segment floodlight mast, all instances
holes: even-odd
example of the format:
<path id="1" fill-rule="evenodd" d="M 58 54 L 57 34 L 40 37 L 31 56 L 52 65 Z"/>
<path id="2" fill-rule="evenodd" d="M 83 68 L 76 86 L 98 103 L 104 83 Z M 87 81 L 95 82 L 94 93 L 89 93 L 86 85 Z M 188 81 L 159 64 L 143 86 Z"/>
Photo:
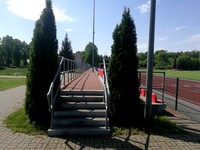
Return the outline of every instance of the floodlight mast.
<path id="1" fill-rule="evenodd" d="M 95 51 L 94 42 L 95 26 L 95 0 L 94 0 L 93 9 L 93 42 L 92 55 L 92 72 L 94 72 L 94 49 Z"/>
<path id="2" fill-rule="evenodd" d="M 148 56 L 147 72 L 146 79 L 147 83 L 146 92 L 146 97 L 145 110 L 144 115 L 145 121 L 147 121 L 149 123 L 151 119 L 152 109 L 152 96 L 153 74 L 153 68 L 154 50 L 154 45 L 155 27 L 155 22 L 156 4 L 156 0 L 151 0 L 150 17 L 149 35 L 149 39 Z"/>

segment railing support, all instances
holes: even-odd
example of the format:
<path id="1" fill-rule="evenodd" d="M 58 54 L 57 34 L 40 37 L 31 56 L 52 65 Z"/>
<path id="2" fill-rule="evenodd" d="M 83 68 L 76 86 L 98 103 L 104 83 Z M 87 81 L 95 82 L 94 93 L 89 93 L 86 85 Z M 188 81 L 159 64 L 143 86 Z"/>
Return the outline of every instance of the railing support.
<path id="1" fill-rule="evenodd" d="M 63 66 L 63 75 L 64 73 L 63 78 L 63 85 L 65 85 L 65 68 L 66 64 L 65 66 L 65 61 L 64 59 Z"/>
<path id="2" fill-rule="evenodd" d="M 179 87 L 178 89 L 179 85 L 179 78 L 176 78 L 176 91 L 175 104 L 175 110 L 177 110 L 178 98 L 178 91 Z"/>
<path id="3" fill-rule="evenodd" d="M 58 69 L 54 78 L 51 84 L 47 94 L 47 99 L 49 107 L 49 111 L 51 112 L 51 125 L 50 127 L 52 130 L 53 126 L 54 109 L 54 105 L 56 104 L 56 100 L 58 96 L 60 89 L 61 84 L 62 82 L 62 78 L 65 86 L 65 61 L 67 61 L 67 66 L 68 71 L 67 69 L 68 76 L 67 74 L 68 78 L 68 84 L 69 82 L 69 72 L 71 77 L 70 81 L 71 80 L 72 81 L 73 77 L 72 79 L 72 75 L 73 71 L 75 74 L 75 71 L 73 70 L 73 66 L 75 70 L 75 63 L 79 64 L 77 63 L 80 63 L 73 60 L 67 59 L 62 57 L 62 59 L 61 59 L 59 64 Z M 60 80 L 58 86 L 57 86 L 56 82 L 57 84 L 58 76 Z M 61 73 L 61 69 L 63 66 L 63 72 L 64 73 L 60 74 Z M 61 74 L 61 79 L 60 77 Z"/>

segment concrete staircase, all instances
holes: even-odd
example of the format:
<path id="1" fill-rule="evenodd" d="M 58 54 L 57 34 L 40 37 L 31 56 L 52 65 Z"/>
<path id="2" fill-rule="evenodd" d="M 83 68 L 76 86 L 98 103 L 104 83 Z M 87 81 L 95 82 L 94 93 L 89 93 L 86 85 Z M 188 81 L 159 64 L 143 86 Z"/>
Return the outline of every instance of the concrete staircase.
<path id="1" fill-rule="evenodd" d="M 51 128 L 51 129 L 48 130 L 48 135 L 51 136 L 106 136 L 110 135 L 110 129 L 106 127 L 106 123 L 110 123 L 109 122 L 106 118 L 106 110 L 105 105 L 103 101 L 103 91 L 68 91 L 65 90 L 61 91 L 61 97 L 62 101 L 61 110 L 57 111 L 54 112 L 53 124 Z"/>

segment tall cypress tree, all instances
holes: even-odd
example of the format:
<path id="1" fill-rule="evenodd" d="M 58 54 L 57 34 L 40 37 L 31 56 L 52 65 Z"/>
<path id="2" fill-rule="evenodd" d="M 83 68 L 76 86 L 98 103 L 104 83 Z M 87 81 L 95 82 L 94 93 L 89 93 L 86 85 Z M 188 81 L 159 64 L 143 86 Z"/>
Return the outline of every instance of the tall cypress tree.
<path id="1" fill-rule="evenodd" d="M 68 35 L 67 32 L 65 38 L 62 42 L 61 50 L 59 55 L 69 59 L 74 60 L 73 49 L 72 51 L 71 43 L 68 38 Z"/>
<path id="2" fill-rule="evenodd" d="M 124 126 L 135 125 L 139 122 L 139 113 L 141 118 L 142 115 L 140 111 L 139 94 L 139 83 L 137 71 L 138 67 L 137 48 L 137 37 L 134 22 L 130 14 L 130 9 L 125 8 L 123 13 L 122 18 L 120 25 L 117 25 L 113 33 L 113 41 L 111 57 L 109 65 L 109 74 L 108 78 L 111 94 L 111 102 L 110 106 L 111 117 L 110 115 L 111 124 Z"/>
<path id="3" fill-rule="evenodd" d="M 57 56 L 58 43 L 56 35 L 56 29 L 55 18 L 53 13 L 51 0 L 46 0 L 46 6 L 42 12 L 40 18 L 36 22 L 32 40 L 31 45 L 31 50 L 30 59 L 27 77 L 27 86 L 25 104 L 25 108 L 26 112 L 29 117 L 30 121 L 39 124 L 46 125 L 50 123 L 50 115 L 48 111 L 47 92 L 57 70 L 58 64 L 58 54 Z"/>

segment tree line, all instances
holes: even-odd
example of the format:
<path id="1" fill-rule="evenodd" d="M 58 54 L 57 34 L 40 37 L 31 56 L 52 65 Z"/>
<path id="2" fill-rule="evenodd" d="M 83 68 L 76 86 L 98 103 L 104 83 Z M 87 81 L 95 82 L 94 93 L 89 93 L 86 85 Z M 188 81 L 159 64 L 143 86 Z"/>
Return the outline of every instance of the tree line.
<path id="1" fill-rule="evenodd" d="M 29 59 L 30 55 L 31 44 L 32 43 L 28 44 L 24 41 L 22 42 L 21 40 L 13 38 L 12 36 L 7 35 L 1 38 L 0 39 L 0 66 L 10 67 L 14 67 L 27 66 L 28 64 Z M 98 66 L 99 65 L 97 64 L 102 63 L 103 59 L 104 56 L 98 54 L 98 49 L 96 45 L 90 42 L 88 43 L 83 51 L 77 51 L 74 55 L 73 50 L 71 44 L 71 42 L 68 37 L 68 36 L 67 32 L 66 35 L 61 45 L 61 49 L 58 54 L 60 56 L 73 60 L 75 59 L 75 55 L 77 55 L 81 57 L 85 60 L 85 62 L 91 65 L 92 63 L 92 52 L 94 49 L 94 63 L 97 68 Z M 109 57 L 107 56 L 106 56 L 107 58 Z"/>
<path id="2" fill-rule="evenodd" d="M 0 66 L 5 66 L 9 67 L 14 66 L 19 67 L 21 65 L 26 66 L 28 64 L 29 52 L 29 48 L 28 44 L 24 41 L 23 42 L 18 39 L 15 39 L 11 36 L 7 35 L 1 38 L 0 39 Z"/>
<path id="3" fill-rule="evenodd" d="M 200 70 L 200 51 L 195 50 L 191 51 L 181 52 L 169 52 L 166 50 L 159 50 L 154 53 L 154 69 L 159 69 L 163 70 L 168 69 L 189 70 Z M 142 52 L 137 54 L 139 61 L 139 68 L 146 68 L 147 66 L 147 52 L 143 53 Z"/>

